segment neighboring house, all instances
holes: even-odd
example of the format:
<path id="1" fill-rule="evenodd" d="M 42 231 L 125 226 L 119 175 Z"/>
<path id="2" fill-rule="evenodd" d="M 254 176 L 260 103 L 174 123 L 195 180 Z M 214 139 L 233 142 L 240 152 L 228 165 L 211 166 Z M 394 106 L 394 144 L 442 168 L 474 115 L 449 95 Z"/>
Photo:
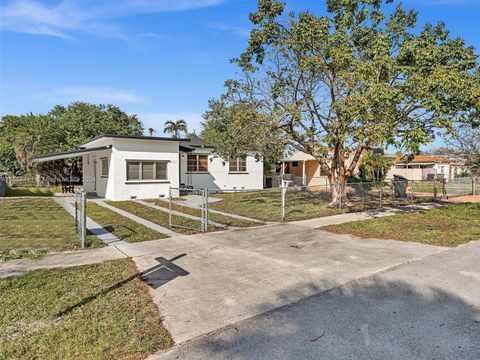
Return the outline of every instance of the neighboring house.
<path id="1" fill-rule="evenodd" d="M 35 157 L 36 162 L 42 162 L 81 156 L 83 165 L 83 186 L 85 190 L 100 197 L 112 200 L 123 200 L 168 197 L 170 187 L 190 186 L 194 188 L 203 188 L 227 190 L 244 189 L 263 189 L 263 161 L 256 161 L 254 154 L 249 154 L 246 158 L 226 161 L 218 157 L 213 153 L 213 149 L 199 140 L 179 139 L 155 137 L 112 135 L 102 135 L 81 145 L 78 149 L 72 151 L 39 156 Z"/>
<path id="2" fill-rule="evenodd" d="M 459 171 L 458 167 L 451 165 L 451 161 L 442 157 L 426 156 L 415 156 L 414 158 L 410 159 L 395 157 L 394 164 L 388 172 L 386 176 L 387 180 L 393 179 L 393 175 L 398 175 L 410 180 L 425 180 L 432 179 L 436 176 L 438 178 L 454 179 L 456 171 Z"/>
<path id="3" fill-rule="evenodd" d="M 321 170 L 319 161 L 315 159 L 312 155 L 299 151 L 297 151 L 292 155 L 281 160 L 280 174 L 284 180 L 288 180 L 292 181 L 294 185 L 301 186 L 327 186 L 329 183 L 326 174 L 323 174 Z M 346 160 L 347 166 L 353 161 L 353 154 Z M 358 173 L 358 165 L 354 172 L 354 173 Z"/>

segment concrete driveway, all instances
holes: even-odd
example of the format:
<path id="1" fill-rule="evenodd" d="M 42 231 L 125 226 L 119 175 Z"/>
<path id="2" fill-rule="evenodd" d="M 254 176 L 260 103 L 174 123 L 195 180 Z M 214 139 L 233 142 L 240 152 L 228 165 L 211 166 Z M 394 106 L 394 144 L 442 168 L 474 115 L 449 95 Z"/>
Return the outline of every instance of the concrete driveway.
<path id="1" fill-rule="evenodd" d="M 236 359 L 280 360 L 285 359 L 438 359 L 480 359 L 480 240 L 463 246 L 395 267 L 368 277 L 356 280 L 326 292 L 287 306 L 262 314 L 176 347 L 169 351 L 151 358 L 166 360 L 175 359 Z M 278 292 L 278 296 L 290 297 L 295 289 Z"/>
<path id="2" fill-rule="evenodd" d="M 121 245 L 117 247 L 133 258 L 139 269 L 145 273 L 145 281 L 149 284 L 153 298 L 160 308 L 166 326 L 177 344 L 220 329 L 224 327 L 350 282 L 423 257 L 442 252 L 444 248 L 412 243 L 381 240 L 362 240 L 340 235 L 336 235 L 297 225 L 285 224 L 200 235 L 180 237 L 136 244 Z"/>

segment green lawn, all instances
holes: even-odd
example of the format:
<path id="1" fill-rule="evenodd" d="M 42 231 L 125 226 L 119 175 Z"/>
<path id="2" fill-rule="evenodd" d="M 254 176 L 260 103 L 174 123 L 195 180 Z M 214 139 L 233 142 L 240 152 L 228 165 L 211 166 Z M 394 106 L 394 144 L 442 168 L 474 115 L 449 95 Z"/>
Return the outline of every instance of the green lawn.
<path id="1" fill-rule="evenodd" d="M 242 227 L 257 226 L 260 224 L 257 222 L 253 222 L 222 215 L 211 212 L 209 212 L 208 216 L 209 220 L 225 225 L 235 227 Z M 186 206 L 172 203 L 172 209 L 179 212 L 198 217 L 202 216 L 202 209 L 196 209 Z M 146 200 L 154 203 L 158 206 L 165 208 L 169 208 L 168 200 L 152 199 L 153 200 Z"/>
<path id="2" fill-rule="evenodd" d="M 107 204 L 111 205 L 147 220 L 176 232 L 184 234 L 193 234 L 201 232 L 201 222 L 174 215 L 172 217 L 173 223 L 183 227 L 170 227 L 169 224 L 168 213 L 131 201 L 106 201 Z"/>
<path id="3" fill-rule="evenodd" d="M 88 201 L 87 212 L 88 217 L 95 221 L 105 228 L 114 235 L 120 239 L 131 243 L 158 239 L 167 238 L 168 236 L 162 233 L 157 232 L 143 225 L 137 223 L 123 216 L 118 214 L 113 211 L 96 204 Z"/>
<path id="4" fill-rule="evenodd" d="M 320 229 L 340 234 L 351 234 L 363 238 L 379 238 L 406 241 L 411 241 L 440 246 L 456 246 L 474 240 L 480 240 L 480 203 L 475 204 L 458 204 L 440 207 L 425 211 L 399 214 L 391 216 L 352 222 L 342 224 L 323 227 Z"/>
<path id="5" fill-rule="evenodd" d="M 6 199 L 0 200 L 0 260 L 6 260 L 28 256 L 35 257 L 47 251 L 61 251 L 79 249 L 80 241 L 75 232 L 75 223 L 73 217 L 52 199 L 47 198 L 43 199 L 27 198 L 25 199 Z M 96 236 L 90 235 L 87 238 L 87 247 L 100 247 L 104 245 Z"/>
<path id="6" fill-rule="evenodd" d="M 244 192 L 231 192 L 210 195 L 215 198 L 220 198 L 224 201 L 209 204 L 209 208 L 213 209 L 265 221 L 281 221 L 281 194 L 280 189 L 271 189 L 273 190 Z M 324 192 L 304 191 L 293 189 L 288 189 L 286 196 L 286 205 L 285 212 L 287 221 L 300 220 L 333 215 L 338 213 L 338 209 L 332 209 L 327 206 L 330 200 L 329 194 Z"/>
<path id="7" fill-rule="evenodd" d="M 472 185 L 470 181 L 465 182 L 461 183 L 457 181 L 449 182 L 445 184 L 447 195 L 451 196 L 467 194 L 471 194 L 472 190 Z M 409 187 L 412 192 L 419 192 L 431 194 L 432 197 L 434 193 L 434 181 L 413 181 L 409 183 Z M 442 181 L 437 181 L 437 192 L 438 196 L 442 196 L 443 186 Z M 476 195 L 480 195 L 480 189 L 477 185 Z"/>
<path id="8" fill-rule="evenodd" d="M 167 331 L 163 328 L 161 318 L 147 291 L 147 286 L 139 279 L 135 265 L 131 260 L 126 259 L 107 262 L 100 264 L 61 269 L 37 270 L 20 277 L 0 280 L 0 359 L 79 359 L 83 360 L 104 359 L 145 359 L 149 354 L 172 345 L 172 341 Z"/>
<path id="9" fill-rule="evenodd" d="M 40 187 L 30 186 L 14 186 L 12 187 L 7 187 L 6 192 L 6 196 L 8 197 L 31 196 L 35 196 L 50 197 L 57 193 L 61 193 L 61 186 L 52 186 L 48 187 L 44 186 Z"/>

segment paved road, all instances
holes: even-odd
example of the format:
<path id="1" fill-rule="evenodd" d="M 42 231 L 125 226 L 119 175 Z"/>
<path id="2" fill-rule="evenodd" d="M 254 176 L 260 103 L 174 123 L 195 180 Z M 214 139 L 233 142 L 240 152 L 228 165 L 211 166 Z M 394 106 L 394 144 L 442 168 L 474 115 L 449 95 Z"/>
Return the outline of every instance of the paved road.
<path id="1" fill-rule="evenodd" d="M 232 325 L 221 330 L 178 346 L 166 353 L 152 357 L 159 360 L 178 359 L 397 359 L 480 359 L 480 240 L 457 248 L 432 255 L 351 282 L 337 288 Z M 276 295 L 288 298 L 298 290 L 290 288 Z"/>

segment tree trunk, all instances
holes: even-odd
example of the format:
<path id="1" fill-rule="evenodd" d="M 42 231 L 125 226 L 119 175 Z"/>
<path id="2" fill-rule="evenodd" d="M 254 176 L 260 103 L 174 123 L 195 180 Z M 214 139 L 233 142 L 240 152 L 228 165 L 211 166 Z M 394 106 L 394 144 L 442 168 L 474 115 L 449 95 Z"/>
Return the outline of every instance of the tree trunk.
<path id="1" fill-rule="evenodd" d="M 329 177 L 329 181 L 331 194 L 331 203 L 328 205 L 331 207 L 337 207 L 341 208 L 345 206 L 350 206 L 347 198 L 346 189 L 347 177 L 343 174 L 337 174 L 336 171 L 332 171 Z"/>

